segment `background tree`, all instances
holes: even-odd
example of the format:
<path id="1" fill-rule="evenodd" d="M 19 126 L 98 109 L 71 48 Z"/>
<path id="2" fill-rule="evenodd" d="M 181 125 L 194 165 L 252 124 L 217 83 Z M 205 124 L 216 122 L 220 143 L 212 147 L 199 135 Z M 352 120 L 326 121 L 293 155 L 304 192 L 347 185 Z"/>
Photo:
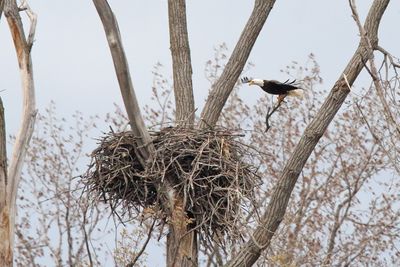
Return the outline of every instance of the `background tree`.
<path id="1" fill-rule="evenodd" d="M 16 1 L 8 0 L 0 1 L 0 18 L 3 7 L 14 43 L 20 71 L 23 93 L 23 108 L 21 124 L 14 143 L 14 147 L 8 169 L 7 168 L 6 140 L 4 116 L 2 113 L 0 143 L 1 151 L 0 160 L 1 164 L 0 177 L 0 241 L 0 262 L 7 266 L 12 266 L 13 262 L 13 255 L 15 224 L 17 194 L 20 181 L 22 167 L 33 130 L 36 113 L 35 106 L 35 98 L 31 56 L 31 51 L 34 38 L 36 23 L 36 16 L 31 10 L 25 0 L 18 9 Z M 26 37 L 19 12 L 25 10 L 31 22 L 28 37 Z M 2 102 L 1 109 L 3 113 Z"/>

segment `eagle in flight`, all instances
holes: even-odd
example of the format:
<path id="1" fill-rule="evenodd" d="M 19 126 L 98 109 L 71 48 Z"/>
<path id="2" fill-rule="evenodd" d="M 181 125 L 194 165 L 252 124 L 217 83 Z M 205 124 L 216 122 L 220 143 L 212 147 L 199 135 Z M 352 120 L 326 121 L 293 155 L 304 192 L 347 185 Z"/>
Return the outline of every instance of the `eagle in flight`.
<path id="1" fill-rule="evenodd" d="M 282 102 L 286 96 L 294 96 L 302 98 L 305 91 L 301 88 L 299 86 L 296 82 L 296 80 L 291 81 L 291 82 L 288 80 L 284 82 L 283 83 L 275 80 L 270 80 L 254 79 L 246 77 L 243 77 L 241 80 L 242 83 L 247 83 L 250 85 L 256 85 L 260 86 L 262 90 L 270 94 L 278 95 L 278 103 Z"/>

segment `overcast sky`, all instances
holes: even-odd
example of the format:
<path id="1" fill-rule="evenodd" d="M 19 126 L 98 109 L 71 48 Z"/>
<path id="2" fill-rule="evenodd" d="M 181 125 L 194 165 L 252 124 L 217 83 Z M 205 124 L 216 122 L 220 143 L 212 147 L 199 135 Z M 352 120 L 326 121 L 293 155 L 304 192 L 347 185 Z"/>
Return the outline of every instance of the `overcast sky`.
<path id="1" fill-rule="evenodd" d="M 52 100 L 56 102 L 60 115 L 67 116 L 77 109 L 87 114 L 103 114 L 114 109 L 112 103 L 122 103 L 109 51 L 103 30 L 92 1 L 30 0 L 30 6 L 39 15 L 35 41 L 32 53 L 37 100 L 37 105 L 40 111 Z M 305 62 L 308 54 L 314 53 L 321 67 L 326 88 L 330 88 L 345 66 L 358 44 L 358 31 L 351 17 L 348 1 L 297 0 L 277 1 L 257 41 L 249 59 L 256 65 L 248 74 L 255 77 L 286 80 L 286 76 L 279 71 L 292 61 Z M 130 1 L 115 0 L 110 3 L 118 19 L 127 55 L 136 92 L 142 106 L 150 101 L 153 66 L 158 62 L 162 62 L 167 77 L 171 74 L 166 0 Z M 187 12 L 191 53 L 193 62 L 193 74 L 196 102 L 196 107 L 202 108 L 208 91 L 209 85 L 204 76 L 205 62 L 212 57 L 214 47 L 224 42 L 232 50 L 249 15 L 253 6 L 253 1 L 235 0 L 209 0 L 195 1 L 187 1 Z M 1 96 L 5 105 L 8 133 L 14 133 L 18 126 L 21 107 L 21 93 L 18 67 L 15 52 L 4 15 L 0 22 L 0 84 Z M 400 55 L 399 34 L 398 27 L 400 20 L 400 1 L 392 1 L 384 15 L 380 32 L 380 44 L 395 55 Z M 255 101 L 263 92 L 254 87 L 245 87 L 240 94 L 249 102 Z M 360 15 L 364 18 L 372 1 L 358 1 Z"/>
<path id="2" fill-rule="evenodd" d="M 103 114 L 114 110 L 113 103 L 122 104 L 110 54 L 101 23 L 94 7 L 92 1 L 30 0 L 29 3 L 38 16 L 36 39 L 32 52 L 37 105 L 40 111 L 53 99 L 56 103 L 59 115 L 67 117 L 77 109 L 88 115 Z M 331 88 L 334 82 L 340 75 L 358 44 L 358 30 L 351 16 L 351 12 L 347 0 L 338 1 L 314 0 L 278 0 L 275 5 L 262 31 L 250 56 L 250 61 L 256 65 L 248 75 L 259 78 L 285 80 L 289 78 L 279 71 L 292 61 L 305 62 L 309 53 L 314 53 L 321 68 L 326 87 Z M 158 62 L 163 63 L 166 76 L 171 75 L 167 13 L 167 0 L 132 1 L 112 0 L 110 3 L 117 17 L 130 67 L 134 85 L 141 106 L 150 101 L 153 66 Z M 224 42 L 232 50 L 248 18 L 253 6 L 253 1 L 243 0 L 188 0 L 187 11 L 196 105 L 201 110 L 209 88 L 208 82 L 204 76 L 205 62 L 212 57 L 214 47 Z M 0 89 L 6 112 L 7 133 L 15 133 L 20 119 L 21 105 L 21 93 L 19 73 L 16 56 L 6 20 L 3 15 L 0 22 Z M 382 21 L 379 33 L 380 45 L 400 57 L 400 1 L 391 1 Z M 243 87 L 241 94 L 251 105 L 263 92 L 254 87 Z M 364 19 L 372 1 L 368 0 L 357 1 L 360 16 Z M 368 84 L 368 77 L 364 76 L 357 84 Z"/>

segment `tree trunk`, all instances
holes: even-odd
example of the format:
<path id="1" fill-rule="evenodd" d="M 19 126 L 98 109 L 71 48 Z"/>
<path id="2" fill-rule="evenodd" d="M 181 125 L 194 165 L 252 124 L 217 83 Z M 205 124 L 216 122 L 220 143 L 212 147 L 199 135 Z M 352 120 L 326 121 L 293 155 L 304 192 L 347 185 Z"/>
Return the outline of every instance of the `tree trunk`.
<path id="1" fill-rule="evenodd" d="M 25 1 L 20 8 L 25 10 L 30 20 L 31 24 L 29 30 L 28 38 L 25 37 L 22 21 L 19 12 L 16 1 L 12 0 L 6 0 L 4 3 L 4 12 L 7 19 L 15 47 L 21 75 L 23 94 L 23 108 L 21 125 L 17 134 L 11 157 L 10 164 L 7 175 L 5 175 L 5 159 L 1 158 L 0 160 L 2 168 L 1 180 L 0 211 L 0 238 L 2 238 L 0 249 L 0 262 L 5 264 L 1 266 L 13 266 L 14 229 L 16 210 L 16 201 L 18 188 L 21 177 L 22 168 L 33 131 L 36 116 L 35 101 L 35 96 L 31 56 L 31 52 L 36 26 L 36 16 Z M 0 136 L 2 144 L 0 146 L 4 146 L 5 140 L 5 131 L 3 128 Z M 4 157 L 5 149 L 1 148 L 1 153 L 0 157 Z M 4 127 L 4 117 L 3 116 L 2 127 Z"/>
<path id="2" fill-rule="evenodd" d="M 180 126 L 189 127 L 193 127 L 195 115 L 193 90 L 192 81 L 192 70 L 186 18 L 186 7 L 185 0 L 168 0 L 168 7 L 169 26 L 170 36 L 170 45 L 173 67 L 173 84 L 176 107 L 176 111 L 175 124 Z M 168 198 L 170 211 L 169 232 L 167 236 L 167 267 L 177 267 L 179 266 L 188 267 L 198 266 L 198 256 L 197 235 L 196 230 L 193 230 L 190 220 L 185 211 L 184 200 L 173 188 L 169 188 Z"/>
<path id="3" fill-rule="evenodd" d="M 0 262 L 4 264 L 4 266 L 12 266 L 13 251 L 10 240 L 11 240 L 10 235 L 11 227 L 10 229 L 9 203 L 7 200 L 7 167 L 6 144 L 6 134 L 5 123 L 4 110 L 3 103 L 0 97 L 0 241 Z"/>
<path id="4" fill-rule="evenodd" d="M 197 235 L 196 231 L 190 231 L 192 225 L 185 211 L 183 198 L 179 196 L 175 197 L 173 193 L 169 194 L 171 198 L 169 202 L 173 205 L 171 211 L 171 217 L 169 223 L 169 232 L 167 236 L 167 267 L 193 267 L 198 266 L 198 254 Z M 171 191 L 169 192 L 175 192 L 171 187 Z"/>
<path id="5" fill-rule="evenodd" d="M 169 19 L 170 41 L 170 45 L 173 67 L 173 84 L 176 107 L 176 124 L 183 126 L 193 127 L 194 120 L 195 116 L 194 111 L 194 101 L 192 81 L 192 70 L 190 53 L 186 17 L 186 9 L 185 0 L 169 0 L 168 3 Z"/>
<path id="6" fill-rule="evenodd" d="M 352 85 L 363 68 L 365 63 L 370 58 L 371 54 L 364 39 L 361 39 L 359 46 L 340 77 L 335 84 L 316 116 L 308 126 L 285 166 L 279 180 L 272 193 L 270 201 L 266 210 L 262 217 L 260 225 L 256 229 L 252 237 L 244 246 L 235 257 L 230 260 L 226 266 L 232 267 L 247 266 L 252 266 L 260 256 L 261 252 L 268 248 L 272 238 L 279 225 L 283 219 L 291 193 L 294 187 L 298 177 L 306 162 L 309 156 L 313 150 L 346 98 Z M 377 34 L 380 21 L 387 6 L 390 0 L 375 0 L 366 19 L 365 26 L 366 32 L 374 47 L 376 47 L 378 40 Z"/>

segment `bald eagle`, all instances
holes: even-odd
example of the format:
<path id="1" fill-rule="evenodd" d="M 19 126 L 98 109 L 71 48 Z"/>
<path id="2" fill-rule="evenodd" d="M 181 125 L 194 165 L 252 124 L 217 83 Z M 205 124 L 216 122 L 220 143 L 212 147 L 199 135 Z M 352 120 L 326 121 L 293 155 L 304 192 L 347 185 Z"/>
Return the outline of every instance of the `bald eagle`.
<path id="1" fill-rule="evenodd" d="M 242 83 L 247 83 L 250 85 L 257 85 L 261 87 L 261 89 L 270 94 L 278 95 L 278 99 L 279 103 L 283 101 L 283 99 L 287 96 L 294 96 L 302 98 L 304 93 L 302 88 L 300 88 L 298 84 L 297 85 L 296 80 L 291 81 L 291 82 L 288 80 L 284 82 L 283 83 L 275 80 L 250 79 L 247 77 L 245 77 L 241 79 Z"/>

